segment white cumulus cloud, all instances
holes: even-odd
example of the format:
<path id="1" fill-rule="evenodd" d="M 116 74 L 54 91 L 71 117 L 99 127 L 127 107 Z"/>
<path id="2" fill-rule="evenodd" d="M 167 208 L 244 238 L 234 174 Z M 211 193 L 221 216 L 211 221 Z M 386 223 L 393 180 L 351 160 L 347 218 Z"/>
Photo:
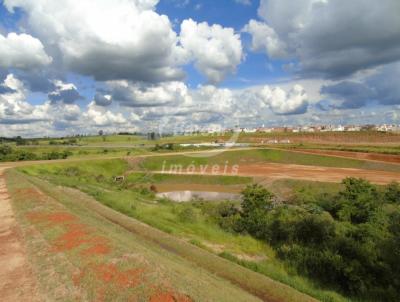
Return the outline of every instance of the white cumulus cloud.
<path id="1" fill-rule="evenodd" d="M 260 90 L 259 95 L 264 103 L 269 106 L 272 111 L 277 114 L 283 114 L 285 115 L 306 113 L 307 109 L 308 103 L 308 99 L 305 89 L 300 85 L 294 85 L 292 89 L 288 92 L 283 89 L 279 87 L 271 87 L 267 85 Z"/>
<path id="2" fill-rule="evenodd" d="M 227 75 L 235 72 L 237 67 L 241 62 L 243 56 L 242 51 L 242 44 L 239 35 L 235 33 L 232 28 L 225 28 L 218 24 L 210 25 L 206 22 L 198 23 L 190 19 L 183 21 L 181 25 L 180 41 L 184 49 L 189 52 L 190 56 L 195 62 L 195 67 L 208 78 L 209 82 L 215 84 L 224 80 Z"/>
<path id="3" fill-rule="evenodd" d="M 182 82 L 175 81 L 162 83 L 155 85 L 151 85 L 140 83 L 134 83 L 127 81 L 114 81 L 108 83 L 111 89 L 111 98 L 116 101 L 120 102 L 121 105 L 131 107 L 148 107 L 171 106 L 176 106 L 190 100 L 190 98 L 187 86 Z"/>
<path id="4" fill-rule="evenodd" d="M 50 64 L 53 59 L 46 54 L 43 45 L 41 41 L 27 34 L 22 34 L 10 33 L 6 36 L 0 35 L 0 67 L 7 69 L 9 68 L 30 69 Z"/>
<path id="5" fill-rule="evenodd" d="M 254 20 L 250 20 L 248 24 L 244 27 L 243 31 L 251 34 L 252 38 L 252 50 L 257 51 L 262 51 L 267 53 L 270 58 L 275 59 L 283 58 L 287 56 L 286 47 L 285 43 L 282 41 L 280 39 L 274 30 L 274 29 L 265 23 Z"/>
<path id="6" fill-rule="evenodd" d="M 114 112 L 107 110 L 101 106 L 97 106 L 95 102 L 91 102 L 87 107 L 87 111 L 82 114 L 84 118 L 89 120 L 89 124 L 96 126 L 112 126 L 125 124 L 127 121 L 123 115 L 119 112 Z"/>
<path id="7" fill-rule="evenodd" d="M 167 16 L 158 14 L 155 10 L 156 0 L 102 0 L 92 1 L 70 0 L 5 0 L 4 3 L 10 11 L 17 7 L 22 8 L 26 12 L 29 29 L 41 38 L 43 42 L 57 47 L 61 54 L 61 60 L 71 69 L 79 73 L 92 76 L 97 80 L 105 80 L 126 79 L 153 82 L 183 78 L 183 73 L 178 67 L 183 61 L 183 51 L 178 45 L 178 39 Z"/>

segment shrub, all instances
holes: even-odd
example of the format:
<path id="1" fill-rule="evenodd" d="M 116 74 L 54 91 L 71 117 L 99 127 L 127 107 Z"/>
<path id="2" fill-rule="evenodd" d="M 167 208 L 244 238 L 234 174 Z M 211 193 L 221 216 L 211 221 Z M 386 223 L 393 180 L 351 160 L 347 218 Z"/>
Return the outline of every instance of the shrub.
<path id="1" fill-rule="evenodd" d="M 64 175 L 72 177 L 75 177 L 82 174 L 82 173 L 78 167 L 68 167 L 64 169 L 63 172 Z"/>
<path id="2" fill-rule="evenodd" d="M 384 193 L 384 197 L 385 201 L 389 203 L 393 203 L 400 204 L 400 186 L 397 182 L 393 182 L 387 186 L 385 191 Z"/>
<path id="3" fill-rule="evenodd" d="M 189 223 L 193 223 L 197 221 L 197 217 L 196 213 L 194 209 L 190 207 L 185 207 L 184 209 L 180 211 L 178 215 L 178 219 L 182 222 Z"/>
<path id="4" fill-rule="evenodd" d="M 272 205 L 272 201 L 273 195 L 267 190 L 263 187 L 255 184 L 246 187 L 246 188 L 242 193 L 242 222 L 246 229 L 249 233 L 254 235 L 258 238 L 265 238 L 265 230 L 264 226 L 266 222 L 265 220 L 267 212 L 271 209 Z"/>

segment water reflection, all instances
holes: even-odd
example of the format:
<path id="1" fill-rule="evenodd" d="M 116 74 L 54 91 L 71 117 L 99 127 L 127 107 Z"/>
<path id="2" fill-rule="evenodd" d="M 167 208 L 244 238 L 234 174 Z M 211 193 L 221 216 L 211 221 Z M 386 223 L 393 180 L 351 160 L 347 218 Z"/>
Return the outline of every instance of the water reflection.
<path id="1" fill-rule="evenodd" d="M 156 196 L 160 198 L 167 198 L 173 201 L 178 202 L 188 202 L 197 199 L 202 199 L 208 201 L 234 200 L 240 200 L 240 194 L 228 193 L 217 192 L 201 191 L 191 191 L 174 191 L 170 192 L 158 193 Z"/>

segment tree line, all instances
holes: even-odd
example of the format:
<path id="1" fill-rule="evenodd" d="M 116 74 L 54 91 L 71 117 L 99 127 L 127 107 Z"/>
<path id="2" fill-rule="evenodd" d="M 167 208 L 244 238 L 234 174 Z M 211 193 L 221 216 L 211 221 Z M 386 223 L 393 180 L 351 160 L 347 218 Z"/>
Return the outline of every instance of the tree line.
<path id="1" fill-rule="evenodd" d="M 65 159 L 72 155 L 72 152 L 66 150 L 61 152 L 55 151 L 39 153 L 34 153 L 29 151 L 11 148 L 9 145 L 0 145 L 0 162 L 28 161 L 31 160 L 48 160 Z"/>
<path id="2" fill-rule="evenodd" d="M 396 182 L 380 188 L 363 179 L 345 178 L 340 192 L 313 196 L 299 196 L 289 202 L 278 202 L 273 194 L 260 185 L 249 185 L 242 193 L 241 208 L 230 202 L 224 202 L 214 208 L 212 216 L 223 229 L 237 233 L 247 233 L 270 244 L 276 251 L 278 257 L 300 274 L 307 276 L 321 285 L 338 291 L 350 296 L 373 301 L 399 301 L 400 295 L 400 186 Z"/>

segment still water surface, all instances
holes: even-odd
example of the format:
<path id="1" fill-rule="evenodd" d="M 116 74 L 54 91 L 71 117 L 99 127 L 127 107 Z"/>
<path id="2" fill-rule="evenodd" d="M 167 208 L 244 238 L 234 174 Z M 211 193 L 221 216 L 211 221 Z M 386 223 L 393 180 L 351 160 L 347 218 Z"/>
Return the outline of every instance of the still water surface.
<path id="1" fill-rule="evenodd" d="M 194 199 L 202 199 L 208 201 L 234 200 L 240 200 L 240 194 L 228 193 L 217 192 L 201 191 L 191 191 L 174 191 L 170 192 L 158 193 L 156 196 L 160 198 L 167 198 L 173 201 L 178 202 L 188 202 Z"/>

